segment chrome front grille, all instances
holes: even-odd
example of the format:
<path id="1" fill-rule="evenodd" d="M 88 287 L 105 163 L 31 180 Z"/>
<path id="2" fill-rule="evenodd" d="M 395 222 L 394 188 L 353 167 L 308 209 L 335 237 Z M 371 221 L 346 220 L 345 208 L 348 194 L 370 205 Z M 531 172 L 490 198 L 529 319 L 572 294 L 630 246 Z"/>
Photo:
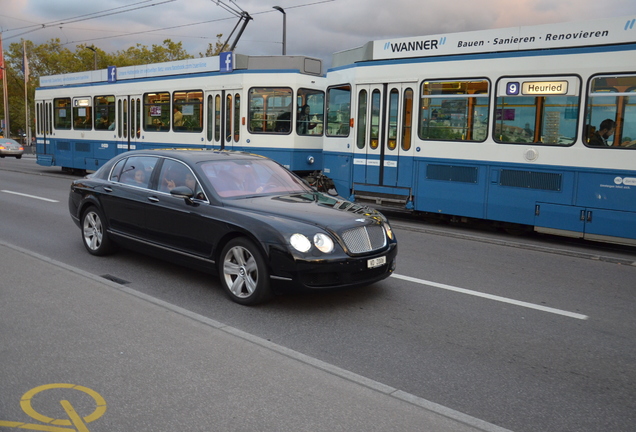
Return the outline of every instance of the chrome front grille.
<path id="1" fill-rule="evenodd" d="M 369 252 L 380 249 L 386 245 L 386 236 L 383 227 L 379 225 L 371 225 L 369 226 L 360 227 L 348 230 L 342 233 L 342 238 L 348 250 L 354 254 Z"/>

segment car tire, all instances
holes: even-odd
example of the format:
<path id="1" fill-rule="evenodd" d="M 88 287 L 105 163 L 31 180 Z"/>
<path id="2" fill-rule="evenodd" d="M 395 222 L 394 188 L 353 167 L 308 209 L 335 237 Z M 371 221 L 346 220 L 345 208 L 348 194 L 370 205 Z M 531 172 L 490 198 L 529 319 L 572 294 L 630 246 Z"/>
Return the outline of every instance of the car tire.
<path id="1" fill-rule="evenodd" d="M 268 269 L 262 254 L 258 247 L 247 238 L 240 237 L 231 240 L 223 249 L 219 261 L 219 273 L 222 286 L 231 299 L 237 303 L 244 305 L 254 305 L 270 299 L 272 295 Z"/>
<path id="2" fill-rule="evenodd" d="M 83 212 L 81 219 L 81 230 L 83 243 L 89 253 L 93 255 L 100 256 L 106 255 L 112 253 L 115 248 L 114 244 L 108 236 L 106 228 L 105 218 L 102 212 L 96 206 L 91 206 Z"/>

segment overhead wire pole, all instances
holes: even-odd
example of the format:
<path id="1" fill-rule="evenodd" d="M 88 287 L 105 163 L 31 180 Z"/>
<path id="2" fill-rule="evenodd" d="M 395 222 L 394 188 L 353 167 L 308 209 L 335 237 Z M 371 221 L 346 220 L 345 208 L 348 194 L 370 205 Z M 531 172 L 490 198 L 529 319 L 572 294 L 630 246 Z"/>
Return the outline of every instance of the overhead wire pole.
<path id="1" fill-rule="evenodd" d="M 220 6 L 232 14 L 239 18 L 239 20 L 230 34 L 227 39 L 223 46 L 222 51 L 227 46 L 232 36 L 241 23 L 243 23 L 239 31 L 230 48 L 230 51 L 234 51 L 235 48 L 247 25 L 249 21 L 253 19 L 247 12 L 243 10 L 235 4 L 235 7 L 231 7 L 230 5 L 224 3 L 220 0 L 212 0 L 219 6 Z"/>

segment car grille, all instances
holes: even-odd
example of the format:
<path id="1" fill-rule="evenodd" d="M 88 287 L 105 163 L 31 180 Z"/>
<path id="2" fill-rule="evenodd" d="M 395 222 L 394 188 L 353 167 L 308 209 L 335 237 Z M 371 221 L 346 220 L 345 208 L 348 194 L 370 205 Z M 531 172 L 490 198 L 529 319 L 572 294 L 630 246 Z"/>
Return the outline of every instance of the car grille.
<path id="1" fill-rule="evenodd" d="M 378 250 L 386 245 L 386 236 L 383 227 L 379 225 L 371 225 L 369 226 L 360 227 L 348 230 L 342 233 L 342 238 L 348 250 L 354 254 L 364 253 Z"/>

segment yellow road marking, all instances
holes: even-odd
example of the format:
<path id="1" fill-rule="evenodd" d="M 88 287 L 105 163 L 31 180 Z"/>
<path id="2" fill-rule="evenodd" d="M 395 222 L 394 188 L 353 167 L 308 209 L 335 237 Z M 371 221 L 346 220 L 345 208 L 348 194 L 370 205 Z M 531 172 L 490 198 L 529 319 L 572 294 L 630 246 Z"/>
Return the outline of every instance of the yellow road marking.
<path id="1" fill-rule="evenodd" d="M 100 394 L 89 388 L 82 386 L 72 384 L 60 383 L 54 383 L 37 387 L 26 392 L 22 397 L 20 401 L 20 405 L 22 409 L 28 416 L 45 424 L 45 425 L 0 420 L 0 427 L 6 427 L 20 429 L 34 430 L 48 432 L 67 432 L 71 431 L 84 432 L 90 432 L 85 424 L 96 420 L 101 417 L 105 413 L 107 406 L 105 401 Z M 80 391 L 90 396 L 96 402 L 96 408 L 92 413 L 84 417 L 80 416 L 68 400 L 60 400 L 61 404 L 70 419 L 57 419 L 43 415 L 32 408 L 32 400 L 35 395 L 48 389 L 71 389 Z M 71 426 L 75 428 L 56 427 L 58 426 Z"/>

